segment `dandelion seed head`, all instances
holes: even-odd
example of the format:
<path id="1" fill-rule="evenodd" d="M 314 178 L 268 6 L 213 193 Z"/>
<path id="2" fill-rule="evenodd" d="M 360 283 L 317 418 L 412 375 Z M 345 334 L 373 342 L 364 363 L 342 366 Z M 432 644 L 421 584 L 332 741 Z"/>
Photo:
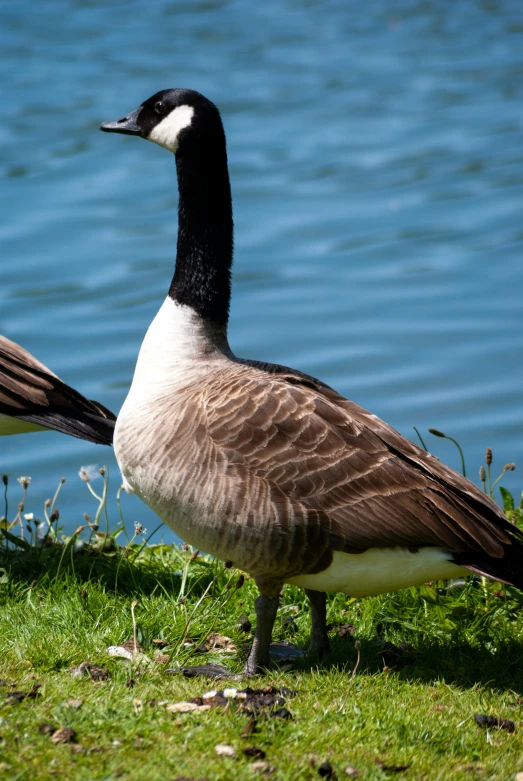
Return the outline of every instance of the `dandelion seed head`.
<path id="1" fill-rule="evenodd" d="M 101 477 L 100 468 L 95 464 L 80 467 L 79 473 L 78 473 L 81 479 L 85 482 L 91 482 Z"/>

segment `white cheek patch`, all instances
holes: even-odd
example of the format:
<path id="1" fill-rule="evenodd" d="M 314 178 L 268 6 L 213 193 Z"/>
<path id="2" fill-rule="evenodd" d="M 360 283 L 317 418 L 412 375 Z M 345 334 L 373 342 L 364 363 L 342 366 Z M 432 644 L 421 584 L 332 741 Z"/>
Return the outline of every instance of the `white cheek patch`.
<path id="1" fill-rule="evenodd" d="M 176 154 L 178 146 L 178 141 L 180 132 L 191 124 L 194 113 L 194 107 L 187 105 L 181 105 L 172 110 L 165 118 L 156 125 L 149 135 L 148 139 Z"/>

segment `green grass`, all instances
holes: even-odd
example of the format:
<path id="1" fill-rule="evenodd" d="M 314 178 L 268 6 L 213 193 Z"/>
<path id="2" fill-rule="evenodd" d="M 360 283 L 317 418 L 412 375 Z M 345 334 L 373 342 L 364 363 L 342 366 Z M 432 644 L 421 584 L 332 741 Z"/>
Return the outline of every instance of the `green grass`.
<path id="1" fill-rule="evenodd" d="M 168 668 L 214 661 L 240 672 L 253 631 L 244 631 L 246 614 L 254 626 L 255 583 L 219 562 L 163 545 L 117 547 L 106 536 L 74 553 L 76 536 L 63 543 L 40 547 L 15 542 L 15 528 L 11 526 L 9 542 L 0 543 L 0 770 L 0 778 L 40 781 L 46 778 L 169 781 L 183 776 L 214 781 L 266 777 L 255 773 L 242 749 L 252 744 L 263 749 L 274 779 L 320 779 L 319 766 L 328 759 L 338 779 L 346 778 L 344 767 L 355 766 L 362 779 L 512 779 L 523 767 L 523 594 L 473 577 L 462 587 L 439 583 L 356 601 L 339 594 L 330 596 L 328 619 L 333 625 L 354 625 L 343 637 L 332 631 L 332 652 L 322 665 L 305 656 L 293 669 L 274 669 L 253 681 L 225 683 L 168 673 Z M 286 699 L 293 720 L 259 717 L 255 735 L 242 736 L 248 717 L 235 706 L 175 715 L 159 702 L 176 703 L 225 685 L 262 687 L 270 684 L 296 689 L 296 697 Z M 303 591 L 286 587 L 273 638 L 306 647 L 311 619 Z M 131 661 L 108 656 L 106 649 L 133 637 L 133 610 L 144 652 Z M 230 637 L 237 649 L 232 653 L 194 651 L 213 631 Z M 72 676 L 70 670 L 86 660 L 108 670 L 111 677 L 101 681 Z M 515 732 L 480 728 L 473 719 L 478 713 L 514 720 Z M 56 746 L 41 725 L 74 728 L 76 742 Z M 221 742 L 235 747 L 237 759 L 216 756 L 214 747 Z M 39 684 L 37 695 L 19 702 L 8 694 L 14 690 L 28 692 Z M 168 644 L 160 650 L 169 660 L 157 660 L 159 637 Z"/>

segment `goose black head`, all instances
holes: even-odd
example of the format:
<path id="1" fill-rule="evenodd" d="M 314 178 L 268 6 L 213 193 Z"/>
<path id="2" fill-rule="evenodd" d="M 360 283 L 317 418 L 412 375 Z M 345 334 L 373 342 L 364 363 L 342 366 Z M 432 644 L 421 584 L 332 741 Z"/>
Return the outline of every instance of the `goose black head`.
<path id="1" fill-rule="evenodd" d="M 200 144 L 204 145 L 207 137 L 223 136 L 223 129 L 219 112 L 215 105 L 198 92 L 187 89 L 166 89 L 158 92 L 148 99 L 137 109 L 119 120 L 104 122 L 100 127 L 101 131 L 140 136 L 157 144 L 176 154 L 181 146 L 185 147 L 185 140 L 190 137 L 198 138 Z"/>

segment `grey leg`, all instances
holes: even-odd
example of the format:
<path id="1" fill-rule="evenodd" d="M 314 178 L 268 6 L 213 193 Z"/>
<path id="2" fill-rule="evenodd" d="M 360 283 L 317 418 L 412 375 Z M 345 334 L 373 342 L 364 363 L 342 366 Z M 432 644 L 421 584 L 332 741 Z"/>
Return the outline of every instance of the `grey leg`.
<path id="1" fill-rule="evenodd" d="M 244 674 L 251 676 L 261 672 L 269 667 L 269 649 L 271 641 L 273 627 L 279 605 L 280 598 L 279 593 L 273 597 L 260 594 L 256 601 L 255 606 L 257 621 L 254 640 L 251 651 L 244 669 Z"/>
<path id="2" fill-rule="evenodd" d="M 310 649 L 319 659 L 323 658 L 329 651 L 329 641 L 326 626 L 326 593 L 305 589 L 307 595 L 310 601 L 311 607 L 312 625 Z"/>

